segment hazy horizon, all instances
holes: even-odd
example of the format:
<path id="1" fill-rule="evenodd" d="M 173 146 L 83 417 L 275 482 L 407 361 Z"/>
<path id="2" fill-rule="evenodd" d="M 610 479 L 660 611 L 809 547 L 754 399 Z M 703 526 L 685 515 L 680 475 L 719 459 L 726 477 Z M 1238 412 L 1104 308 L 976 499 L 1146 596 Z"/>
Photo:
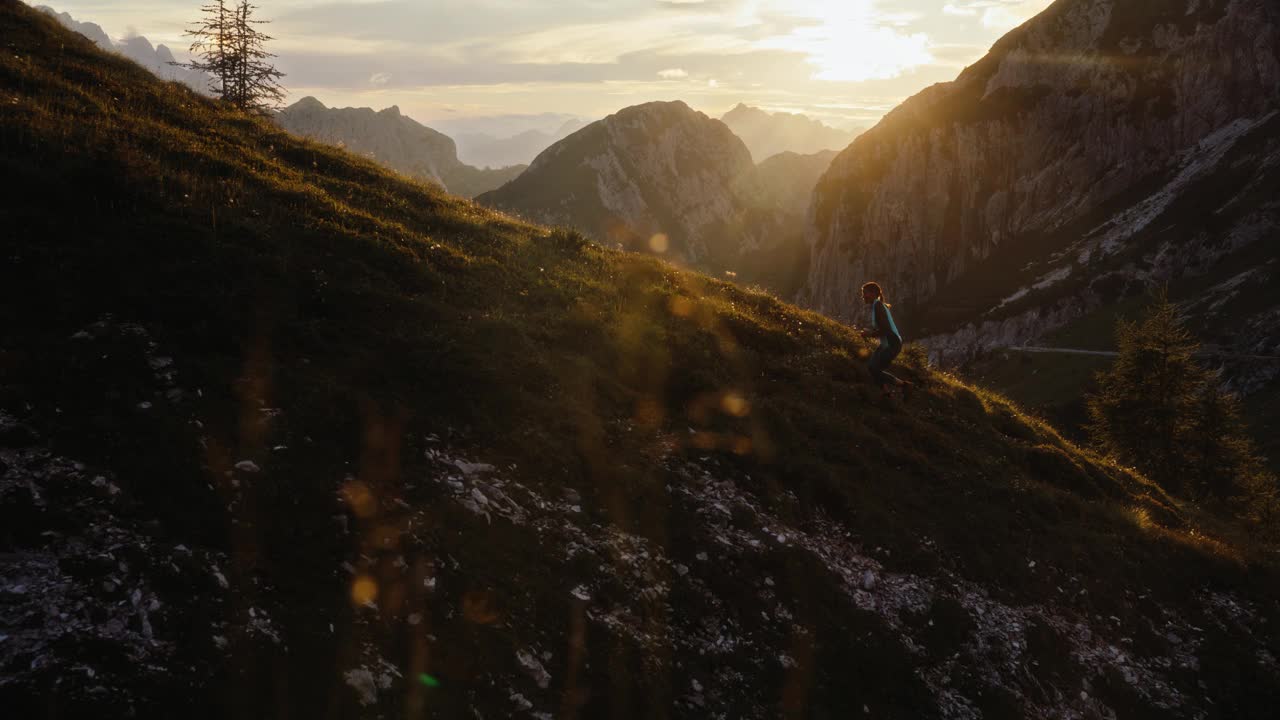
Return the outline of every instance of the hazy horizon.
<path id="1" fill-rule="evenodd" d="M 773 112 L 798 112 L 843 130 L 872 124 L 900 102 L 931 84 L 953 79 L 962 68 L 980 58 L 1000 36 L 1048 6 L 1051 0 L 843 0 L 569 0 L 541 3 L 488 0 L 417 2 L 410 0 L 338 0 L 319 4 L 294 0 L 260 0 L 259 16 L 266 20 L 291 103 L 311 94 L 330 107 L 399 107 L 407 115 L 432 126 L 457 128 L 471 119 L 489 118 L 490 133 L 513 134 L 571 118 L 598 119 L 630 105 L 657 100 L 680 100 L 716 118 L 741 102 Z M 200 3 L 192 0 L 66 0 L 56 3 L 32 2 L 101 26 L 114 40 L 140 35 L 181 55 L 189 44 L 182 31 L 198 16 Z"/>

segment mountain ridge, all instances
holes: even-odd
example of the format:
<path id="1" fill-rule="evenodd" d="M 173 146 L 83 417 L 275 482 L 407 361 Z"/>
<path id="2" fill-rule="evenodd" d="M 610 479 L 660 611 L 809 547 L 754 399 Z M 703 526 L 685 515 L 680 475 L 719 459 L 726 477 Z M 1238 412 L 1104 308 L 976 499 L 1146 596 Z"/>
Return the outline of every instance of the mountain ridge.
<path id="1" fill-rule="evenodd" d="M 520 178 L 477 200 L 543 222 L 574 227 L 600 242 L 643 252 L 653 250 L 677 262 L 719 273 L 727 271 L 743 277 L 753 274 L 748 256 L 760 247 L 788 249 L 799 244 L 784 238 L 785 218 L 776 214 L 774 201 L 764 196 L 764 187 L 744 143 L 725 126 L 679 101 L 648 103 L 624 109 L 575 133 L 542 152 Z M 790 283 L 786 278 L 770 278 L 784 286 Z M 795 259 L 782 264 L 794 268 Z"/>
<path id="2" fill-rule="evenodd" d="M 793 152 L 800 155 L 811 155 L 818 152 L 843 150 L 860 132 L 832 128 L 819 121 L 801 114 L 783 113 L 772 113 L 740 103 L 720 118 L 748 147 L 757 165 L 782 152 Z"/>
<path id="3" fill-rule="evenodd" d="M 448 190 L 467 197 L 473 197 L 500 186 L 523 172 L 523 165 L 494 169 L 478 169 L 458 160 L 457 145 L 453 139 L 402 114 L 397 105 L 375 111 L 371 108 L 328 108 L 319 99 L 308 96 L 274 114 L 275 121 L 287 130 L 324 142 L 339 145 L 359 154 L 365 154 L 393 169 L 411 176 L 438 182 Z"/>

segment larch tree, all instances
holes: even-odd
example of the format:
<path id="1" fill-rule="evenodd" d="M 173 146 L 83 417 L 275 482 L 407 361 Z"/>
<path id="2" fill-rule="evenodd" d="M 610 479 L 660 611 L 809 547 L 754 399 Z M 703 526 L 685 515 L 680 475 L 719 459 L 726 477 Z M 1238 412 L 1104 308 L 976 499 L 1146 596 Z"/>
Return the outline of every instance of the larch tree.
<path id="1" fill-rule="evenodd" d="M 201 7 L 201 19 L 185 33 L 194 39 L 190 49 L 193 59 L 187 63 L 175 63 L 182 67 L 207 73 L 212 79 L 211 92 L 243 111 L 266 113 L 277 107 L 284 98 L 285 92 L 279 81 L 285 76 L 270 63 L 274 56 L 266 50 L 266 43 L 273 39 L 258 28 L 270 22 L 254 19 L 254 12 L 259 8 L 244 0 L 233 6 L 226 0 L 215 0 Z"/>
<path id="2" fill-rule="evenodd" d="M 1141 322 L 1121 321 L 1117 326 L 1118 358 L 1110 369 L 1098 375 L 1098 390 L 1087 399 L 1091 434 L 1095 443 L 1116 457 L 1132 463 L 1170 491 L 1184 495 L 1190 488 L 1184 472 L 1188 464 L 1186 440 L 1193 435 L 1192 421 L 1196 403 L 1209 375 L 1194 359 L 1199 346 L 1183 325 L 1175 307 L 1162 292 Z"/>

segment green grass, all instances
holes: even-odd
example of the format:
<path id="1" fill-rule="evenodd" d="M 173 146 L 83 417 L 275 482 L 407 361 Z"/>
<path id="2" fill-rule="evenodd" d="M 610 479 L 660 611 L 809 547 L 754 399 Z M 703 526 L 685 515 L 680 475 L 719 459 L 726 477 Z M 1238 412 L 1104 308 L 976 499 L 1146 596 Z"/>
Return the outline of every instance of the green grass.
<path id="1" fill-rule="evenodd" d="M 1109 367 L 1112 362 L 1111 358 L 1078 355 L 1037 354 L 1006 351 L 995 351 L 972 362 L 962 371 L 965 378 L 1000 393 L 1013 400 L 1028 411 L 1046 419 L 1077 442 L 1086 443 L 1085 425 L 1087 421 L 1084 397 L 1092 388 L 1095 374 Z"/>
<path id="2" fill-rule="evenodd" d="M 1071 443 L 1000 396 L 918 366 L 901 371 L 922 386 L 907 408 L 876 399 L 865 368 L 868 346 L 842 325 L 769 296 L 672 267 L 654 258 L 602 249 L 572 232 L 525 224 L 390 173 L 336 149 L 305 141 L 167 84 L 8 0 L 0 9 L 0 171 L 14 182 L 0 207 L 4 260 L 0 268 L 0 404 L 48 434 L 57 449 L 133 477 L 138 513 L 158 519 L 168 537 L 226 548 L 296 601 L 285 623 L 298 659 L 279 677 L 253 679 L 264 703 L 283 692 L 300 715 L 322 709 L 325 698 L 308 696 L 306 671 L 333 682 L 337 651 L 314 625 L 326 613 L 352 612 L 332 569 L 353 550 L 333 535 L 333 497 L 349 472 L 397 498 L 423 470 L 424 437 L 437 433 L 553 497 L 570 487 L 581 495 L 585 522 L 612 523 L 683 558 L 697 549 L 680 542 L 694 520 L 669 509 L 669 458 L 709 458 L 751 478 L 760 504 L 798 524 L 830 516 L 870 546 L 893 548 L 889 569 L 915 572 L 940 566 L 1020 604 L 1053 601 L 1056 589 L 1026 568 L 1027 556 L 1085 579 L 1100 613 L 1132 611 L 1115 587 L 1141 587 L 1174 606 L 1198 586 L 1266 587 L 1274 571 L 1222 531 L 1209 529 L 1144 479 Z M 492 592 L 559 632 L 568 616 L 560 579 L 570 570 L 511 530 L 426 505 L 419 508 L 433 519 L 429 557 L 455 557 L 466 570 L 440 603 Z M 79 351 L 70 335 L 105 316 L 145 326 L 174 358 L 185 387 L 201 390 L 199 429 L 177 407 L 130 413 L 138 380 Z M 228 464 L 285 441 L 307 451 L 270 465 L 271 486 L 255 495 L 257 523 L 249 540 L 230 525 L 212 488 Z M 473 629 L 438 628 L 458 666 L 510 660 L 521 628 Z M 807 577 L 815 626 L 857 624 L 847 607 L 830 604 L 828 579 Z M 620 676 L 605 661 L 592 666 L 589 681 L 621 693 L 635 657 L 615 648 Z M 673 690 L 643 677 L 628 691 L 660 707 Z M 255 414 L 261 406 L 284 408 L 283 421 L 265 426 Z M 819 698 L 842 687 L 838 673 L 815 680 Z M 850 645 L 828 658 L 875 665 Z M 482 680 L 462 672 L 453 684 Z M 732 576 L 725 587 L 750 587 Z"/>

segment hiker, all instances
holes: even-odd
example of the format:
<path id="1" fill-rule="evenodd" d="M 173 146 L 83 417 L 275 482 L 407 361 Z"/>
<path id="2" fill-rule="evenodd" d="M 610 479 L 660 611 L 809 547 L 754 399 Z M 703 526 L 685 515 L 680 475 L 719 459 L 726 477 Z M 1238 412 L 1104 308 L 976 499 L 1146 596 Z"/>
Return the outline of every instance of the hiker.
<path id="1" fill-rule="evenodd" d="M 881 389 L 884 396 L 889 396 L 891 387 L 900 389 L 904 400 L 908 399 L 911 389 L 911 383 L 888 373 L 887 369 L 901 351 L 903 343 L 902 338 L 890 311 L 891 306 L 886 302 L 882 288 L 875 282 L 867 282 L 861 289 L 863 302 L 871 307 L 871 328 L 862 330 L 862 338 L 869 339 L 876 337 L 880 338 L 880 346 L 873 354 L 869 363 L 869 367 L 873 380 Z"/>

